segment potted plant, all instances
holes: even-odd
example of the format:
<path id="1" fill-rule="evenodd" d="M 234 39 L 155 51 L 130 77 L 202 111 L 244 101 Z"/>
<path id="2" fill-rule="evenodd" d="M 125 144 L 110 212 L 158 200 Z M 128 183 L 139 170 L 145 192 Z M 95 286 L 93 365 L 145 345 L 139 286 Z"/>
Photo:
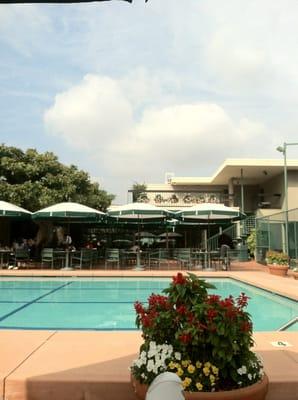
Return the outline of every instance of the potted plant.
<path id="1" fill-rule="evenodd" d="M 296 267 L 292 270 L 294 279 L 296 279 L 297 281 L 298 277 L 298 268 Z"/>
<path id="2" fill-rule="evenodd" d="M 272 250 L 268 250 L 266 253 L 266 262 L 269 269 L 269 272 L 274 275 L 282 276 L 286 276 L 287 273 L 289 268 L 289 256 L 285 253 Z"/>
<path id="3" fill-rule="evenodd" d="M 135 306 L 137 327 L 141 328 L 144 341 L 140 348 L 139 355 L 131 367 L 131 377 L 136 393 L 140 399 L 144 399 L 147 388 L 158 374 L 167 371 L 174 372 L 181 378 L 186 399 L 228 400 L 232 399 L 259 400 L 265 399 L 268 386 L 268 378 L 263 372 L 262 364 L 258 357 L 250 348 L 253 344 L 252 333 L 252 323 L 249 315 L 245 310 L 249 298 L 243 293 L 236 298 L 230 296 L 224 299 L 217 295 L 209 294 L 207 289 L 215 287 L 194 275 L 190 273 L 186 276 L 179 272 L 173 279 L 168 288 L 163 290 L 165 295 L 152 294 L 148 299 L 148 306 L 136 301 Z"/>

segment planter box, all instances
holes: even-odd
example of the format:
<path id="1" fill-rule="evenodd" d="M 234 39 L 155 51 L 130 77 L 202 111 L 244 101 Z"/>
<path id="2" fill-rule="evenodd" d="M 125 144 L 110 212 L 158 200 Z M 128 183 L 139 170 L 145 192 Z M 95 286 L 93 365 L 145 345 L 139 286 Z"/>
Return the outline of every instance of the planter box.
<path id="1" fill-rule="evenodd" d="M 288 265 L 268 264 L 267 265 L 269 269 L 269 272 L 274 275 L 281 276 L 286 276 L 288 271 L 289 267 Z"/>
<path id="2" fill-rule="evenodd" d="M 263 379 L 259 382 L 247 387 L 228 391 L 214 392 L 184 392 L 185 400 L 265 400 L 268 389 L 268 379 L 267 375 L 264 375 Z M 148 385 L 142 384 L 137 381 L 132 375 L 131 380 L 136 396 L 140 400 L 145 400 L 148 387 Z"/>

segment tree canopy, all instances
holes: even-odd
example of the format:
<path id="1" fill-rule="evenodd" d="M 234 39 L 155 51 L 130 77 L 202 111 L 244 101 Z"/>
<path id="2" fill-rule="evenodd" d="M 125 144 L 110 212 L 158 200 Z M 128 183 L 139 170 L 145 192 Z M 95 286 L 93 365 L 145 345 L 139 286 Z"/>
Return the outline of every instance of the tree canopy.
<path id="1" fill-rule="evenodd" d="M 23 207 L 31 211 L 35 211 L 59 202 L 70 201 L 77 202 L 98 209 L 105 211 L 115 196 L 101 189 L 98 183 L 92 183 L 88 173 L 78 169 L 75 165 L 66 166 L 59 162 L 58 157 L 52 152 L 39 153 L 34 149 L 30 149 L 23 151 L 15 147 L 9 147 L 2 144 L 0 147 L 0 187 L 1 199 Z"/>
<path id="2" fill-rule="evenodd" d="M 146 190 L 147 188 L 146 184 L 144 183 L 141 184 L 136 182 L 133 185 L 132 192 L 133 202 L 141 201 L 142 200 L 142 196 Z"/>

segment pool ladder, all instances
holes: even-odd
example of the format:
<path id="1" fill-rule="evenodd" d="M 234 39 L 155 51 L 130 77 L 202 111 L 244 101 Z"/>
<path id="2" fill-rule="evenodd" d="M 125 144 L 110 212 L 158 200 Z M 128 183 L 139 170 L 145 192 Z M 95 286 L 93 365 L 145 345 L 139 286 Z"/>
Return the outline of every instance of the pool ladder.
<path id="1" fill-rule="evenodd" d="M 295 317 L 283 325 L 278 329 L 276 330 L 279 331 L 284 331 L 286 330 L 293 325 L 298 322 L 298 317 Z"/>

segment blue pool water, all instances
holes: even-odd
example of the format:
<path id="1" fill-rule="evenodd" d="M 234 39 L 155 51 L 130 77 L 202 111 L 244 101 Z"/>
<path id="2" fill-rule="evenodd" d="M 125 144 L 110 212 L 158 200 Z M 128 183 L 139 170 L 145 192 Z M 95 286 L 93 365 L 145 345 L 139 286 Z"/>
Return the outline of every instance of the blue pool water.
<path id="1" fill-rule="evenodd" d="M 145 303 L 150 293 L 161 293 L 162 289 L 168 286 L 170 279 L 148 278 L 137 279 L 133 278 L 108 278 L 80 279 L 76 278 L 66 279 L 55 278 L 51 279 L 20 279 L 0 278 L 0 329 L 23 329 L 102 330 L 135 330 L 135 315 L 133 303 L 138 300 Z M 209 291 L 225 297 L 229 295 L 237 296 L 244 291 L 250 298 L 248 310 L 252 316 L 255 331 L 274 331 L 298 314 L 298 307 L 297 302 L 230 279 L 217 279 L 207 279 L 216 286 L 216 290 Z M 291 330 L 298 330 L 297 325 Z"/>

